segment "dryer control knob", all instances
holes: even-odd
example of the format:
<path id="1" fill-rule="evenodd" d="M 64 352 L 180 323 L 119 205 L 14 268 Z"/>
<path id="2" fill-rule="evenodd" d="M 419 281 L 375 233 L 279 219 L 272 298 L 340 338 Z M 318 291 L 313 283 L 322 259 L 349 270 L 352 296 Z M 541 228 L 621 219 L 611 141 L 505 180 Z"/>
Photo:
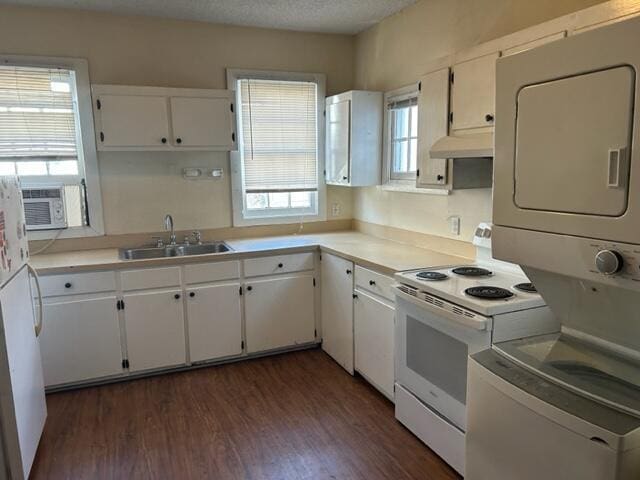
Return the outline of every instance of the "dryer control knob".
<path id="1" fill-rule="evenodd" d="M 596 267 L 598 271 L 606 275 L 613 275 L 619 272 L 623 266 L 623 258 L 619 253 L 613 250 L 601 250 L 596 254 L 595 261 Z"/>

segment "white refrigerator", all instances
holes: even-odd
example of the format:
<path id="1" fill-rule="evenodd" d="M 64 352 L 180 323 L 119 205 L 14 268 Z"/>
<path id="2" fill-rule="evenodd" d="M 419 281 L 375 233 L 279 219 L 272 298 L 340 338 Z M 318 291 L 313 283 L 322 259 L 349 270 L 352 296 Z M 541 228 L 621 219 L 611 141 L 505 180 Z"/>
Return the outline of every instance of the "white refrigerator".
<path id="1" fill-rule="evenodd" d="M 23 204 L 18 177 L 4 177 L 0 178 L 0 392 L 0 455 L 3 467 L 0 471 L 0 479 L 24 480 L 28 478 L 47 416 L 42 368 L 38 336 L 42 328 L 42 309 L 40 291 L 35 271 L 28 264 L 28 249 Z M 34 277 L 40 309 L 34 307 L 34 296 L 31 291 L 31 277 Z"/>

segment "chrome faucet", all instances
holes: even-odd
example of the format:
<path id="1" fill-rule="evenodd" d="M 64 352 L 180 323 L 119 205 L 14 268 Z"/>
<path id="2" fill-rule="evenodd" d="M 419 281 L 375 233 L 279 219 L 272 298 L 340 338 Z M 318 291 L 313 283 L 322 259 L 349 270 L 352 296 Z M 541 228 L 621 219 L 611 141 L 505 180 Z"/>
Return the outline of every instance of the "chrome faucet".
<path id="1" fill-rule="evenodd" d="M 170 245 L 176 245 L 176 236 L 174 228 L 174 224 L 172 216 L 169 214 L 167 214 L 164 219 L 164 227 L 166 231 L 170 231 L 170 235 L 169 242 Z"/>

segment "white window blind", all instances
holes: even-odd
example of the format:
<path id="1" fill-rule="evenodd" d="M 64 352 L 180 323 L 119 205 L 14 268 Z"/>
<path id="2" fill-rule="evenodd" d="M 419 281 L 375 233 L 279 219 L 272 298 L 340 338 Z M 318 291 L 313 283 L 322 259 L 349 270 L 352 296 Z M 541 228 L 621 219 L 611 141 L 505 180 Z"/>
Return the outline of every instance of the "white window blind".
<path id="1" fill-rule="evenodd" d="M 71 71 L 63 69 L 13 66 L 0 66 L 0 161 L 12 159 L 23 161 L 32 160 L 77 159 L 75 109 Z"/>
<path id="2" fill-rule="evenodd" d="M 318 190 L 317 155 L 317 84 L 309 82 L 254 79 L 240 79 L 239 84 L 242 121 L 242 153 L 245 193 L 298 192 L 313 192 Z"/>

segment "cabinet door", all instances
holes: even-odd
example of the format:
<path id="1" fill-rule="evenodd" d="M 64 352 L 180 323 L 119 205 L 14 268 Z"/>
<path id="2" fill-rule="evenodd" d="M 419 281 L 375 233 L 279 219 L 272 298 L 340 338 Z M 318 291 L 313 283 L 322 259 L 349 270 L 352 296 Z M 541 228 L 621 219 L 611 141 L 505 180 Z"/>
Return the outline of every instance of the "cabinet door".
<path id="1" fill-rule="evenodd" d="M 45 385 L 49 386 L 75 382 L 79 382 L 122 373 L 122 352 L 119 325 L 116 304 L 117 300 L 114 295 L 100 298 L 56 302 L 54 299 L 44 305 L 44 326 L 40 339 Z"/>
<path id="2" fill-rule="evenodd" d="M 452 112 L 453 116 L 452 129 L 457 130 L 492 126 L 495 112 L 495 75 L 496 63 L 499 53 L 493 53 L 453 65 L 453 71 L 454 75 L 452 87 Z"/>
<path id="3" fill-rule="evenodd" d="M 353 276 L 354 266 L 352 262 L 330 254 L 323 253 L 321 264 L 321 297 L 323 350 L 327 353 L 350 373 L 353 374 L 354 368 L 353 321 Z"/>
<path id="4" fill-rule="evenodd" d="M 351 123 L 350 119 L 351 113 L 351 104 L 350 100 L 345 100 L 340 102 L 329 104 L 326 109 L 326 153 L 327 157 L 326 168 L 327 173 L 326 180 L 328 183 L 339 184 L 348 184 L 350 180 L 350 146 L 351 138 L 350 133 Z"/>
<path id="5" fill-rule="evenodd" d="M 125 325 L 127 349 L 127 356 L 130 366 L 130 371 L 137 371 L 184 364 L 186 361 L 185 346 L 183 302 L 181 291 L 146 292 L 124 295 L 125 313 Z"/>
<path id="6" fill-rule="evenodd" d="M 388 398 L 393 398 L 394 376 L 394 323 L 395 309 L 387 304 L 358 290 L 354 304 L 355 356 L 355 369 L 382 391 Z"/>
<path id="7" fill-rule="evenodd" d="M 99 115 L 100 122 L 98 146 L 111 147 L 160 147 L 168 142 L 169 136 L 167 98 L 162 96 L 122 95 L 99 95 L 100 104 Z"/>
<path id="8" fill-rule="evenodd" d="M 417 179 L 417 186 L 445 185 L 447 181 L 447 159 L 430 159 L 429 151 L 436 140 L 447 135 L 449 120 L 449 96 L 450 74 L 449 69 L 445 68 L 426 75 L 420 82 L 420 93 L 418 103 L 418 157 L 419 167 Z"/>
<path id="9" fill-rule="evenodd" d="M 249 281 L 245 289 L 245 313 L 247 352 L 251 353 L 312 342 L 315 338 L 315 310 L 313 276 L 309 275 L 297 275 L 256 281 Z"/>
<path id="10" fill-rule="evenodd" d="M 241 310 L 239 283 L 230 284 L 189 288 L 187 294 L 187 314 L 190 356 L 191 361 L 195 362 L 242 354 L 242 339 Z"/>
<path id="11" fill-rule="evenodd" d="M 172 97 L 170 100 L 173 137 L 172 141 L 175 146 L 190 147 L 204 147 L 217 148 L 229 150 L 234 144 L 232 125 L 231 99 L 227 98 L 205 98 L 183 97 Z"/>

